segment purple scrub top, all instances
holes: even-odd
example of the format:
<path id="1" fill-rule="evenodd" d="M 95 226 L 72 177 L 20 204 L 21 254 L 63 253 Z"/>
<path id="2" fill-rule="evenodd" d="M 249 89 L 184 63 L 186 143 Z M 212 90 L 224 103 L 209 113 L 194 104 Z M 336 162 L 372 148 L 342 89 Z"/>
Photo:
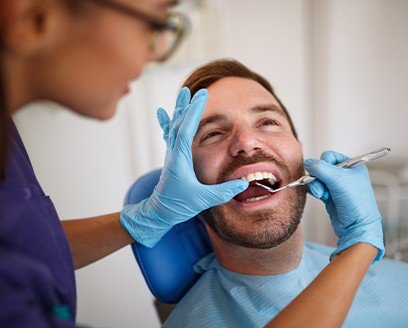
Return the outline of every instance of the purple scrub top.
<path id="1" fill-rule="evenodd" d="M 53 204 L 49 197 L 45 195 L 37 180 L 23 143 L 15 126 L 11 122 L 9 146 L 10 146 L 5 180 L 0 181 L 0 327 L 46 327 L 50 326 L 65 327 L 70 327 L 74 325 L 76 310 L 76 291 L 74 269 L 68 242 Z"/>

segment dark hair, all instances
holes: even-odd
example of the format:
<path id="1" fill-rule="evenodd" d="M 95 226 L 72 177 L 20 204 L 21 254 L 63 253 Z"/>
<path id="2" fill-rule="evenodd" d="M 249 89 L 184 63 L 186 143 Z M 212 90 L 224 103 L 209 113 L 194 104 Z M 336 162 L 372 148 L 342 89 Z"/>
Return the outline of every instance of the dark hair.
<path id="1" fill-rule="evenodd" d="M 0 64 L 0 181 L 5 178 L 5 171 L 7 158 L 8 144 L 8 121 L 9 117 L 7 108 L 6 107 L 5 91 L 4 82 L 4 78 L 3 69 Z M 2 39 L 0 34 L 0 52 L 2 49 Z"/>
<path id="2" fill-rule="evenodd" d="M 268 81 L 260 75 L 252 71 L 241 63 L 232 59 L 222 59 L 218 60 L 212 61 L 198 68 L 189 75 L 183 85 L 190 89 L 192 96 L 199 90 L 203 88 L 207 88 L 223 78 L 230 77 L 241 77 L 256 81 L 272 94 L 275 98 L 285 113 L 289 122 L 292 131 L 296 139 L 298 138 L 297 133 L 290 116 L 286 108 L 276 94 Z"/>

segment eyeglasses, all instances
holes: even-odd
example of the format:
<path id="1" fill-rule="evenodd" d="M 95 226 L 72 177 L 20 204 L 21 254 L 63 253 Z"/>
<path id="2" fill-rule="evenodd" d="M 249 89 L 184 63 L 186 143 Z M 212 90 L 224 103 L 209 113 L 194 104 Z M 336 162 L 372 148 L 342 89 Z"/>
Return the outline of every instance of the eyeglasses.
<path id="1" fill-rule="evenodd" d="M 184 14 L 172 12 L 168 14 L 165 21 L 161 22 L 154 18 L 140 11 L 117 2 L 109 0 L 90 0 L 95 3 L 117 11 L 134 18 L 140 19 L 150 24 L 153 29 L 155 30 L 149 46 L 149 50 L 154 61 L 162 62 L 168 59 L 175 51 L 179 46 L 184 38 L 190 30 L 190 21 Z"/>

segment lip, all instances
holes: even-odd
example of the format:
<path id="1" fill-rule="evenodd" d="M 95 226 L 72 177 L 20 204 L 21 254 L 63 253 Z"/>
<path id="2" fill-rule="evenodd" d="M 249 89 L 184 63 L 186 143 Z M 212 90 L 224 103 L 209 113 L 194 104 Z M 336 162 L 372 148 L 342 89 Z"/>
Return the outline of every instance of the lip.
<path id="1" fill-rule="evenodd" d="M 269 172 L 273 173 L 278 180 L 279 181 L 283 182 L 283 175 L 281 171 L 279 170 L 277 166 L 270 162 L 261 162 L 257 163 L 243 166 L 237 169 L 233 172 L 232 172 L 228 178 L 228 180 L 239 179 L 246 176 L 251 173 L 258 172 Z"/>
<path id="2" fill-rule="evenodd" d="M 239 179 L 246 176 L 251 173 L 258 172 L 270 172 L 274 174 L 277 179 L 281 184 L 285 184 L 284 174 L 274 163 L 270 162 L 260 162 L 253 164 L 247 165 L 240 167 L 233 172 L 229 175 L 228 180 L 233 179 Z M 277 206 L 282 196 L 283 196 L 281 192 L 276 193 L 270 193 L 268 197 L 264 199 L 258 201 L 250 202 L 242 202 L 232 199 L 229 204 L 242 210 L 248 210 L 265 209 L 265 207 L 273 207 Z"/>
<path id="3" fill-rule="evenodd" d="M 282 196 L 282 193 L 278 192 L 278 193 L 271 194 L 266 198 L 258 201 L 250 202 L 240 202 L 234 199 L 231 200 L 229 204 L 240 209 L 241 210 L 248 210 L 265 209 L 267 205 L 269 208 L 277 206 L 277 204 L 280 200 Z"/>
<path id="4" fill-rule="evenodd" d="M 128 84 L 127 86 L 123 88 L 122 93 L 124 95 L 128 94 L 131 90 L 130 86 Z"/>

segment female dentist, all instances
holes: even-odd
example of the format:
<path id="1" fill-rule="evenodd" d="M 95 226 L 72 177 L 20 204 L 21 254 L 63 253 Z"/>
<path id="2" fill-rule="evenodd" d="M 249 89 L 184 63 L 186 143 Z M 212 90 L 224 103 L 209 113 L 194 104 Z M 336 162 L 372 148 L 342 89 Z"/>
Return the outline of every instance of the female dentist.
<path id="1" fill-rule="evenodd" d="M 180 92 L 175 109 L 176 120 L 169 121 L 164 136 L 169 142 L 162 175 L 159 183 L 151 197 L 136 205 L 127 206 L 119 212 L 86 219 L 60 222 L 51 200 L 43 192 L 37 180 L 20 136 L 9 117 L 27 103 L 41 99 L 55 101 L 81 115 L 101 120 L 109 119 L 114 115 L 118 100 L 129 91 L 128 83 L 138 77 L 144 65 L 150 61 L 163 61 L 178 47 L 185 30 L 185 17 L 168 11 L 174 1 L 162 0 L 0 0 L 0 106 L 1 116 L 0 147 L 0 325 L 10 327 L 71 327 L 75 325 L 76 299 L 74 270 L 89 264 L 135 241 L 151 247 L 175 224 L 187 220 L 203 210 L 226 202 L 247 188 L 247 181 L 237 180 L 217 185 L 203 185 L 196 179 L 191 160 L 191 144 L 207 99 L 206 91 L 199 92 L 192 100 L 185 91 Z M 342 322 L 359 283 L 376 254 L 376 248 L 360 243 L 337 256 L 348 261 L 341 264 L 341 269 L 354 270 L 353 280 L 341 284 L 349 298 L 342 298 L 341 310 L 331 311 L 330 321 L 334 317 Z M 302 316 L 305 309 L 304 301 L 311 305 L 320 300 L 322 295 L 304 294 L 305 299 L 291 308 Z M 338 288 L 339 269 L 325 277 L 325 284 L 317 284 L 317 292 L 329 287 Z M 340 296 L 327 295 L 327 304 Z M 283 320 L 290 323 L 292 313 Z M 319 313 L 316 317 L 322 323 L 322 317 Z M 360 269 L 354 269 L 357 263 L 361 264 Z M 341 261 L 332 261 L 332 266 Z"/>

